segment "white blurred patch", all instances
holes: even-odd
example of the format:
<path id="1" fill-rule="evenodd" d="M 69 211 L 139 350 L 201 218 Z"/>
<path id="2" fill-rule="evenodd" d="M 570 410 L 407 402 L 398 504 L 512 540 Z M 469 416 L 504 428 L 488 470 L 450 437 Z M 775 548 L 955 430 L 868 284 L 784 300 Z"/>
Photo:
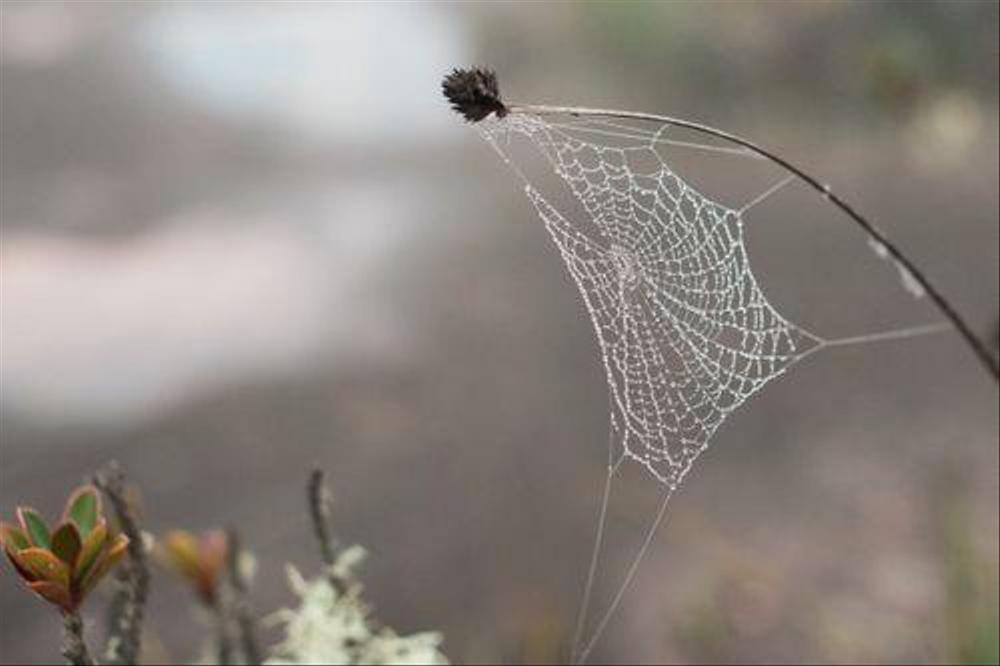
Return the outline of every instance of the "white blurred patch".
<path id="1" fill-rule="evenodd" d="M 935 174 L 949 172 L 963 165 L 972 150 L 976 149 L 987 122 L 982 107 L 969 93 L 955 91 L 943 94 L 925 104 L 904 130 L 914 163 L 927 173 Z"/>
<path id="2" fill-rule="evenodd" d="M 405 209 L 418 216 L 420 202 L 411 197 L 390 197 L 385 190 L 353 184 L 311 201 L 312 210 L 324 221 L 317 230 L 275 223 L 270 210 L 251 219 L 232 211 L 201 209 L 162 225 L 143 237 L 117 241 L 83 242 L 37 232 L 5 233 L 0 251 L 0 294 L 4 313 L 0 325 L 0 410 L 49 425 L 82 422 L 100 425 L 135 423 L 226 385 L 307 370 L 329 363 L 340 365 L 395 357 L 408 353 L 408 328 L 397 321 L 389 298 L 373 285 L 392 253 L 409 240 L 419 220 L 407 222 Z"/>
<path id="3" fill-rule="evenodd" d="M 439 93 L 440 79 L 450 68 L 466 60 L 463 35 L 456 17 L 421 3 L 330 3 L 274 4 L 210 3 L 193 5 L 176 5 L 154 15 L 139 37 L 171 84 L 195 101 L 221 113 L 277 119 L 295 129 L 342 141 L 365 142 L 381 139 L 408 139 L 454 127 L 454 121 Z"/>

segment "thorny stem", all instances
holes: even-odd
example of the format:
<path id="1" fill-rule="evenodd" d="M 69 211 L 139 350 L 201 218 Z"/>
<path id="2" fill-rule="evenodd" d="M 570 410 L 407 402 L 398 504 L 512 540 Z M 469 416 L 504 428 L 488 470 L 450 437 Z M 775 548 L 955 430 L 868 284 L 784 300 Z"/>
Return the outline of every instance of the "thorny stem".
<path id="1" fill-rule="evenodd" d="M 62 654 L 69 664 L 76 666 L 91 666 L 95 663 L 90 655 L 83 636 L 83 624 L 82 619 L 77 611 L 63 612 L 64 628 L 64 644 L 62 650 Z"/>
<path id="2" fill-rule="evenodd" d="M 227 534 L 227 567 L 230 585 L 233 593 L 232 597 L 233 611 L 238 631 L 240 644 L 247 664 L 254 666 L 261 664 L 263 660 L 262 654 L 256 634 L 256 626 L 247 599 L 248 585 L 245 579 L 241 565 L 241 557 L 242 551 L 238 534 L 234 529 L 230 529 Z"/>
<path id="3" fill-rule="evenodd" d="M 126 593 L 110 629 L 105 658 L 111 664 L 137 664 L 141 646 L 143 616 L 149 588 L 149 571 L 143 538 L 125 494 L 124 474 L 116 463 L 112 462 L 96 475 L 94 483 L 104 493 L 112 507 L 122 531 L 129 539 L 128 550 L 129 560 L 127 575 L 124 579 Z"/>
<path id="4" fill-rule="evenodd" d="M 740 146 L 770 161 L 796 177 L 820 194 L 849 217 L 873 239 L 882 245 L 893 259 L 913 276 L 942 313 L 955 327 L 995 381 L 1000 384 L 1000 360 L 991 353 L 989 346 L 980 339 L 947 298 L 933 285 L 925 274 L 872 222 L 862 215 L 818 180 L 785 159 L 742 137 L 702 124 L 667 116 L 623 111 L 546 105 L 511 105 L 507 107 L 508 113 L 519 113 L 541 115 L 565 114 L 576 117 L 603 117 L 649 121 L 685 128 L 702 134 L 719 138 Z"/>

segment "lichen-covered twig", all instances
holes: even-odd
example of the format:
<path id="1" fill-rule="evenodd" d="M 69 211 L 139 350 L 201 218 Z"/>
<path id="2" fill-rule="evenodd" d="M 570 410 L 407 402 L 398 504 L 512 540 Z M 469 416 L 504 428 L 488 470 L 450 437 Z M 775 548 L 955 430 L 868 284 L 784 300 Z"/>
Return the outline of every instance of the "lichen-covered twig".
<path id="1" fill-rule="evenodd" d="M 233 615 L 238 632 L 240 644 L 246 664 L 256 666 L 262 663 L 263 659 L 262 654 L 256 634 L 256 624 L 253 618 L 247 598 L 248 586 L 241 564 L 241 555 L 242 551 L 238 534 L 235 529 L 230 529 L 227 534 L 227 561 L 228 581 L 232 591 L 231 600 Z"/>
<path id="2" fill-rule="evenodd" d="M 62 654 L 69 664 L 76 666 L 92 666 L 94 662 L 84 641 L 82 620 L 78 612 L 74 611 L 63 612 L 64 628 L 64 644 L 62 650 Z"/>
<path id="3" fill-rule="evenodd" d="M 335 569 L 335 565 L 337 558 L 337 548 L 336 543 L 330 532 L 329 527 L 331 515 L 330 507 L 331 501 L 330 495 L 324 481 L 325 477 L 323 470 L 319 468 L 315 468 L 310 475 L 307 491 L 311 522 L 320 550 L 321 558 L 325 566 L 327 580 L 339 594 L 346 594 L 349 587 L 347 583 L 339 577 Z"/>
<path id="4" fill-rule="evenodd" d="M 114 511 L 121 530 L 129 538 L 127 574 L 124 578 L 125 594 L 113 619 L 105 652 L 105 659 L 110 664 L 137 664 L 141 645 L 143 616 L 148 593 L 150 576 L 143 537 L 125 494 L 125 477 L 117 463 L 111 462 L 95 476 L 94 483 L 104 494 Z"/>
<path id="5" fill-rule="evenodd" d="M 117 618 L 121 615 L 129 597 L 129 574 L 126 568 L 118 568 L 111 583 L 113 588 L 111 592 L 111 597 L 106 610 L 107 626 L 109 633 L 108 639 L 110 639 L 110 634 L 114 629 L 118 622 Z"/>

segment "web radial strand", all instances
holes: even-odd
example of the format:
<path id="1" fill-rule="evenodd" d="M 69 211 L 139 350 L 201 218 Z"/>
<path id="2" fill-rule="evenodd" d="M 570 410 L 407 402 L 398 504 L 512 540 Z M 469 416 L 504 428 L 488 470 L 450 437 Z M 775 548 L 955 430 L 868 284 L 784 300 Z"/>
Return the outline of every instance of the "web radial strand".
<path id="1" fill-rule="evenodd" d="M 551 123 L 537 116 L 518 114 L 479 123 L 481 133 L 524 180 L 526 193 L 549 233 L 581 295 L 595 331 L 607 379 L 613 421 L 617 426 L 623 455 L 645 466 L 656 479 L 670 487 L 677 487 L 723 421 L 749 397 L 796 362 L 825 343 L 786 319 L 769 303 L 752 272 L 744 240 L 742 212 L 707 199 L 675 173 L 655 150 L 666 128 L 628 132 L 614 144 L 601 134 L 581 132 L 572 124 Z M 532 185 L 509 150 L 512 138 L 528 138 L 567 186 L 586 214 L 569 220 Z M 632 166 L 640 151 L 644 167 Z"/>

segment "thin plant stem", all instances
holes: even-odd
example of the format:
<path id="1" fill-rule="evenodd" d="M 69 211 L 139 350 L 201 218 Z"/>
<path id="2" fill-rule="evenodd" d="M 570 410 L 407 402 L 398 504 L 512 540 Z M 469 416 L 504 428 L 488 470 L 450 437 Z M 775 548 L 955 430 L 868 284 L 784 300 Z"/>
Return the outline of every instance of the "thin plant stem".
<path id="1" fill-rule="evenodd" d="M 69 664 L 76 666 L 93 666 L 94 662 L 90 654 L 84 639 L 82 618 L 76 610 L 63 612 L 64 640 L 62 654 Z"/>
<path id="2" fill-rule="evenodd" d="M 262 654 L 256 634 L 256 624 L 253 618 L 247 598 L 249 587 L 242 570 L 241 563 L 242 549 L 238 533 L 232 528 L 227 534 L 227 566 L 229 581 L 232 591 L 233 614 L 238 632 L 239 641 L 246 663 L 252 666 L 256 666 L 262 663 L 263 659 Z"/>
<path id="3" fill-rule="evenodd" d="M 782 157 L 740 136 L 699 123 L 667 116 L 633 112 L 579 107 L 515 104 L 507 107 L 507 112 L 540 115 L 569 115 L 575 117 L 587 117 L 629 119 L 660 123 L 684 128 L 709 136 L 719 138 L 742 147 L 772 162 L 808 185 L 845 214 L 867 233 L 869 237 L 880 243 L 894 260 L 911 274 L 942 313 L 954 326 L 974 353 L 979 361 L 996 382 L 1000 385 L 1000 359 L 993 355 L 988 346 L 974 331 L 971 326 L 958 312 L 951 302 L 931 283 L 929 279 L 897 245 L 892 241 L 871 221 L 859 213 L 856 209 L 833 192 L 828 186 Z"/>
<path id="4" fill-rule="evenodd" d="M 330 514 L 330 500 L 329 493 L 325 485 L 325 476 L 322 469 L 316 468 L 311 473 L 307 489 L 308 501 L 311 523 L 320 551 L 322 561 L 328 568 L 334 565 L 336 554 L 336 546 L 329 530 Z"/>
<path id="5" fill-rule="evenodd" d="M 329 492 L 325 484 L 325 476 L 323 470 L 315 467 L 310 476 L 307 489 L 307 496 L 310 518 L 314 534 L 318 543 L 327 579 L 330 584 L 338 594 L 343 595 L 348 593 L 348 584 L 337 575 L 334 569 L 336 561 L 337 545 L 329 530 L 331 514 L 330 506 L 331 502 Z"/>
<path id="6" fill-rule="evenodd" d="M 112 643 L 112 638 L 115 634 L 122 615 L 131 595 L 130 590 L 130 575 L 127 567 L 117 567 L 111 583 L 112 590 L 106 611 L 106 619 L 107 633 L 105 637 L 106 644 L 110 647 Z"/>
<path id="7" fill-rule="evenodd" d="M 225 597 L 220 591 L 212 600 L 206 602 L 204 607 L 215 634 L 215 649 L 216 659 L 219 666 L 232 666 L 235 662 L 233 657 L 234 653 L 231 631 L 231 621 L 228 613 Z"/>
<path id="8" fill-rule="evenodd" d="M 220 613 L 213 617 L 213 620 L 216 624 L 216 653 L 218 660 L 219 666 L 230 666 L 234 663 L 233 658 L 233 648 L 229 633 L 229 625 L 224 614 Z"/>
<path id="9" fill-rule="evenodd" d="M 114 511 L 121 530 L 129 539 L 128 550 L 129 562 L 124 582 L 127 592 L 113 621 L 105 652 L 105 658 L 109 664 L 136 664 L 140 653 L 144 611 L 149 589 L 149 571 L 143 536 L 125 494 L 125 482 L 124 475 L 117 463 L 113 462 L 95 476 L 94 483 L 107 498 Z"/>

